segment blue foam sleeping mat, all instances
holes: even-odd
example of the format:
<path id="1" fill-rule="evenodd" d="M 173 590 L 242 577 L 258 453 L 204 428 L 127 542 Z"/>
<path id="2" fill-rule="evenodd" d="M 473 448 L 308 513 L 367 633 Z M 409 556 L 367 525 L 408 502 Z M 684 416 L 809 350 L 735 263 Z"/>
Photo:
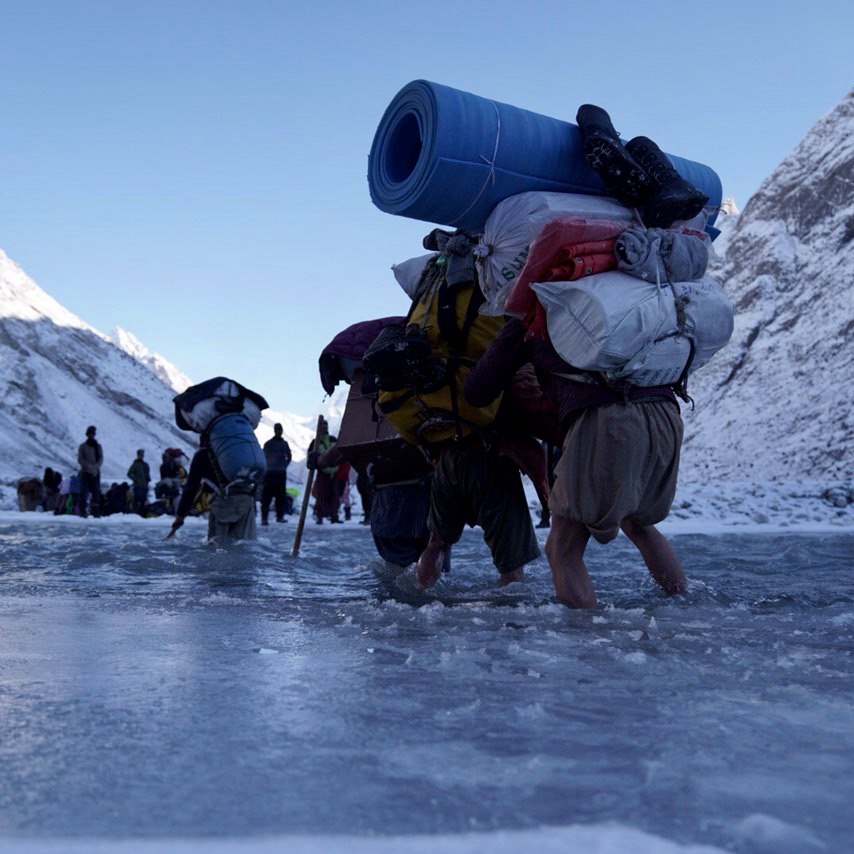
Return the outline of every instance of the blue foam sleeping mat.
<path id="1" fill-rule="evenodd" d="M 604 195 L 603 182 L 584 160 L 581 133 L 576 125 L 428 81 L 416 80 L 403 87 L 388 106 L 377 129 L 369 157 L 368 178 L 372 202 L 385 212 L 477 232 L 482 231 L 485 221 L 497 203 L 513 195 L 531 190 Z M 668 155 L 680 174 L 708 196 L 708 231 L 714 236 L 718 231 L 712 228 L 723 195 L 720 178 L 709 166 L 684 158 Z"/>

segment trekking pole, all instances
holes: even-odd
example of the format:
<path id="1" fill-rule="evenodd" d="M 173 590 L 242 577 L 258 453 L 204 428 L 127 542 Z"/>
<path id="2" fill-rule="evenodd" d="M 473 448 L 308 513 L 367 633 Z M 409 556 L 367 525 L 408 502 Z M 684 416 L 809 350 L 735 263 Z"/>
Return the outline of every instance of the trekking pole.
<path id="1" fill-rule="evenodd" d="M 307 476 L 301 511 L 291 556 L 298 557 L 303 532 L 305 525 L 307 514 L 315 473 L 315 469 L 309 469 Z M 320 443 L 321 427 L 324 421 L 322 414 L 318 419 L 314 444 L 315 452 L 319 447 Z"/>

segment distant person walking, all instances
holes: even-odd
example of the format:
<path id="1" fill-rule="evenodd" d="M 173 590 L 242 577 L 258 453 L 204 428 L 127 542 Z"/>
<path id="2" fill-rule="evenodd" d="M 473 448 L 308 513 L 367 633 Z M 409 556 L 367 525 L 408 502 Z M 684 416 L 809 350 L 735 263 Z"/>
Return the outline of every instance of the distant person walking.
<path id="1" fill-rule="evenodd" d="M 149 465 L 144 459 L 144 449 L 138 449 L 136 458 L 128 469 L 127 476 L 132 481 L 133 495 L 133 510 L 140 515 L 144 515 L 148 499 L 148 491 L 151 478 Z"/>
<path id="2" fill-rule="evenodd" d="M 284 522 L 287 505 L 287 469 L 292 459 L 291 451 L 288 443 L 283 437 L 283 426 L 278 422 L 274 427 L 274 436 L 264 444 L 263 449 L 266 460 L 267 468 L 263 483 L 261 506 L 261 522 L 262 526 L 268 525 L 268 519 L 271 503 L 275 499 L 276 522 Z"/>
<path id="3" fill-rule="evenodd" d="M 339 510 L 341 494 L 337 475 L 340 464 L 344 461 L 343 456 L 337 446 L 337 438 L 329 435 L 327 422 L 323 419 L 319 425 L 316 439 L 310 443 L 306 463 L 307 469 L 316 469 L 316 477 L 311 494 L 315 497 L 314 512 L 316 524 L 322 524 L 324 518 L 329 518 L 331 523 L 340 523 Z"/>
<path id="4" fill-rule="evenodd" d="M 79 502 L 80 515 L 85 518 L 88 514 L 88 504 L 91 495 L 91 511 L 94 516 L 100 516 L 101 493 L 100 486 L 100 473 L 103 460 L 103 449 L 96 439 L 96 427 L 91 425 L 86 428 L 86 440 L 78 447 L 78 463 L 80 467 L 79 482 L 80 495 Z"/>

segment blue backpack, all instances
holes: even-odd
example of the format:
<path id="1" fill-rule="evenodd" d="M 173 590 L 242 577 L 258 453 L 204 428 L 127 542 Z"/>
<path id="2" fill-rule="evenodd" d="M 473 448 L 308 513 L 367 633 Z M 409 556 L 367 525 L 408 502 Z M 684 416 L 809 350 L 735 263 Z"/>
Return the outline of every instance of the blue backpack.
<path id="1" fill-rule="evenodd" d="M 242 412 L 223 414 L 212 421 L 206 432 L 207 446 L 223 482 L 222 487 L 229 487 L 236 484 L 255 484 L 262 480 L 266 471 L 266 462 L 264 453 L 255 435 L 251 422 Z"/>

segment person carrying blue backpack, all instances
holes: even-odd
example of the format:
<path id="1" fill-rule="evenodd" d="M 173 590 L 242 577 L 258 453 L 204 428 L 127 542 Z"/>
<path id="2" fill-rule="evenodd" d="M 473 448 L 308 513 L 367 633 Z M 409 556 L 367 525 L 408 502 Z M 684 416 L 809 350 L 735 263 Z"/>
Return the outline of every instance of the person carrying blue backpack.
<path id="1" fill-rule="evenodd" d="M 253 432 L 267 403 L 262 397 L 228 378 L 218 377 L 188 389 L 175 398 L 176 422 L 180 428 L 200 433 L 200 448 L 193 458 L 169 537 L 179 529 L 193 506 L 200 490 L 214 494 L 210 506 L 208 533 L 209 542 L 226 537 L 233 539 L 256 539 L 255 505 L 256 493 L 265 476 L 267 460 Z"/>

